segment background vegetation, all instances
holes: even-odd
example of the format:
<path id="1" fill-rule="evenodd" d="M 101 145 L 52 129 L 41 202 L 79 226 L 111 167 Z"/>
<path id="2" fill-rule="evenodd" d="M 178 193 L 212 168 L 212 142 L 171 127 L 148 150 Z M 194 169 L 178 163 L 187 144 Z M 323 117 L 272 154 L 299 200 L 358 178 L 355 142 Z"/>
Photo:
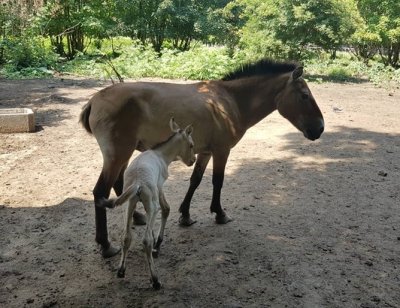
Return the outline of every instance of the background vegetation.
<path id="1" fill-rule="evenodd" d="M 219 78 L 234 67 L 244 63 L 266 57 L 282 60 L 304 61 L 310 78 L 319 81 L 330 79 L 342 81 L 368 79 L 378 83 L 395 81 L 400 83 L 400 0 L 225 0 L 52 0 L 0 0 L 0 74 L 12 78 L 51 76 L 58 73 L 69 73 L 93 77 L 116 78 L 116 71 L 124 78 L 130 78 L 154 76 L 170 78 L 209 79 Z"/>

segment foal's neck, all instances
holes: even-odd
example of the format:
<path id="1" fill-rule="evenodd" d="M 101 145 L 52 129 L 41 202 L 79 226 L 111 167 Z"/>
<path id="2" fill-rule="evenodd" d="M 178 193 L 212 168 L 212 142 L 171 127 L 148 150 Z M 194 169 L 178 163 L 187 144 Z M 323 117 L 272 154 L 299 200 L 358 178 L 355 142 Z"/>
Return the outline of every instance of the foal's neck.
<path id="1" fill-rule="evenodd" d="M 157 147 L 152 150 L 157 153 L 161 159 L 165 162 L 167 166 L 173 161 L 177 159 L 175 158 L 179 155 L 179 151 L 180 147 L 178 145 L 178 139 L 174 135 L 171 139 Z"/>

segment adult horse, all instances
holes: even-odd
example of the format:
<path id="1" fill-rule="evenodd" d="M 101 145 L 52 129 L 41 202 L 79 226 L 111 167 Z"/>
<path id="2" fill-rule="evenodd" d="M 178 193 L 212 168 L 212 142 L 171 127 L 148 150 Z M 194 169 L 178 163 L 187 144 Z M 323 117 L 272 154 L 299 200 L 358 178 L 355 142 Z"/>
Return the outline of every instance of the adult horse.
<path id="1" fill-rule="evenodd" d="M 200 183 L 209 160 L 213 157 L 213 172 L 212 177 L 213 191 L 210 211 L 216 213 L 216 223 L 225 224 L 231 220 L 221 207 L 220 198 L 226 164 L 230 151 L 242 137 L 248 128 L 254 125 L 276 109 L 310 140 L 318 140 L 324 129 L 323 117 L 303 77 L 303 68 L 293 63 L 280 63 L 267 60 L 263 60 L 256 63 L 247 65 L 227 75 L 221 80 L 206 81 L 190 84 L 177 84 L 153 82 L 120 83 L 108 87 L 95 94 L 84 107 L 80 116 L 80 120 L 86 130 L 94 135 L 100 147 L 103 157 L 103 168 L 93 192 L 95 205 L 99 203 L 104 198 L 108 198 L 112 187 L 118 195 L 122 193 L 124 171 L 134 150 L 142 151 L 150 148 L 169 136 L 168 120 L 173 116 L 183 127 L 193 123 L 194 130 L 193 138 L 198 156 L 190 181 L 190 186 L 179 210 L 181 214 L 180 224 L 187 226 L 194 222 L 190 217 L 189 209 L 192 196 Z M 102 256 L 107 257 L 115 255 L 119 250 L 111 245 L 108 239 L 106 209 L 95 206 L 96 232 L 96 241 L 102 246 Z"/>

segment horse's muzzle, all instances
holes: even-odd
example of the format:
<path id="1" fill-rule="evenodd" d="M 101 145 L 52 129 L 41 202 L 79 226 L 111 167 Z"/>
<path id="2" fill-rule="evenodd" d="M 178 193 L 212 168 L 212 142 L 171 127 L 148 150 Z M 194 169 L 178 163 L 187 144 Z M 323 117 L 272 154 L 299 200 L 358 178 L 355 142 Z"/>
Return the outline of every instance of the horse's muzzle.
<path id="1" fill-rule="evenodd" d="M 322 121 L 322 125 L 317 128 L 310 129 L 310 128 L 307 129 L 303 131 L 304 136 L 308 139 L 312 141 L 319 139 L 322 134 L 324 131 L 324 124 Z"/>

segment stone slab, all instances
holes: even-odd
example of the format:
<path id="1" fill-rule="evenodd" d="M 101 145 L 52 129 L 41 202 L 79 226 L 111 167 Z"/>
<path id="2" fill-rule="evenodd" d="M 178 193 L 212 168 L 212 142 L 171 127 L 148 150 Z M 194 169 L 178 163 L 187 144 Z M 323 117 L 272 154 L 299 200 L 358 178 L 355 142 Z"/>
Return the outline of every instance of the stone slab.
<path id="1" fill-rule="evenodd" d="M 34 113 L 31 109 L 27 108 L 12 108 L 8 109 L 0 109 L 0 133 L 14 133 L 31 132 L 35 132 L 35 117 Z"/>

